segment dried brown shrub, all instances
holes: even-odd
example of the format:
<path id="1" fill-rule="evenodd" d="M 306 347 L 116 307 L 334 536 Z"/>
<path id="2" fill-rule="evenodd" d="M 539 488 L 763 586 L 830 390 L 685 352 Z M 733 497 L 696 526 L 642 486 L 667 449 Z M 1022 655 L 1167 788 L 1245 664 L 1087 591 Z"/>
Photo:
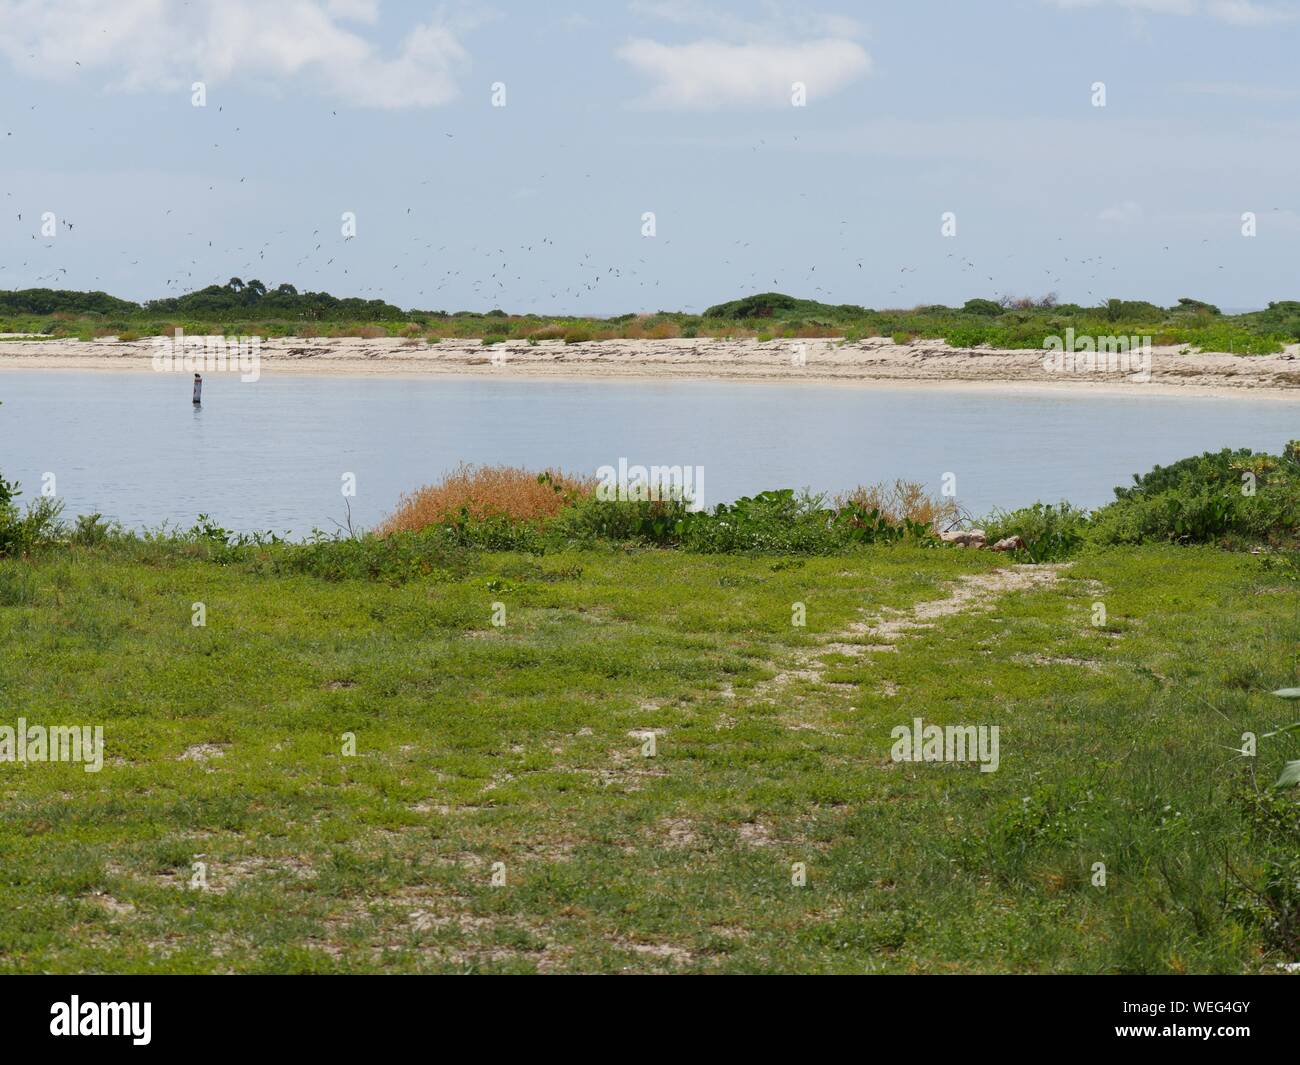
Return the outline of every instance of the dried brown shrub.
<path id="1" fill-rule="evenodd" d="M 520 467 L 471 465 L 462 463 L 442 480 L 402 496 L 394 513 L 379 526 L 380 536 L 401 531 L 417 531 L 458 516 L 464 508 L 473 519 L 503 517 L 542 524 L 554 517 L 577 498 L 593 494 L 597 483 L 594 477 L 580 476 L 549 470 L 542 474 Z"/>
<path id="2" fill-rule="evenodd" d="M 644 329 L 644 334 L 647 339 L 667 339 L 680 337 L 680 328 L 677 322 L 670 320 L 663 320 Z"/>
<path id="3" fill-rule="evenodd" d="M 954 499 L 929 495 L 920 483 L 897 479 L 892 484 L 880 483 L 867 486 L 859 486 L 850 492 L 836 496 L 834 501 L 837 507 L 855 504 L 869 511 L 876 510 L 891 524 L 900 525 L 904 518 L 931 526 L 939 530 L 945 530 L 961 517 L 960 508 Z"/>
<path id="4" fill-rule="evenodd" d="M 720 326 L 708 326 L 703 328 L 703 333 L 707 336 L 720 339 L 752 338 L 758 334 L 753 330 L 739 325 L 724 325 Z"/>
<path id="5" fill-rule="evenodd" d="M 645 319 L 649 316 L 642 316 L 624 326 L 623 337 L 630 339 L 664 339 L 675 338 L 680 335 L 680 329 L 677 323 L 671 320 L 662 320 L 655 322 L 649 322 Z"/>

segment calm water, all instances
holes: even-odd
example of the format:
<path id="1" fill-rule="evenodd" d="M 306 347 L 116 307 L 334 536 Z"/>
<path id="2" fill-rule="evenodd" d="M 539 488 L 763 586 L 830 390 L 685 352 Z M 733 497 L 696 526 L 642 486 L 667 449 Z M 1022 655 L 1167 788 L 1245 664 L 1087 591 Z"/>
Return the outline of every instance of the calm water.
<path id="1" fill-rule="evenodd" d="M 202 410 L 192 410 L 187 375 L 0 371 L 0 473 L 35 495 L 45 471 L 53 472 L 68 515 L 98 511 L 133 527 L 192 523 L 201 511 L 230 528 L 302 534 L 343 520 L 342 474 L 355 473 L 354 523 L 368 527 L 391 510 L 400 493 L 435 479 L 460 461 L 558 467 L 588 473 L 625 455 L 630 463 L 704 466 L 707 505 L 769 488 L 806 486 L 826 492 L 903 476 L 937 490 L 944 472 L 956 473 L 958 501 L 975 512 L 1065 498 L 1087 507 L 1105 502 L 1132 474 L 1204 450 L 1237 445 L 1274 451 L 1300 433 L 1300 401 L 1130 395 L 1085 398 L 1053 395 L 1003 396 L 981 391 L 682 381 L 661 383 L 464 379 L 267 378 L 245 385 L 234 375 L 207 375 Z"/>

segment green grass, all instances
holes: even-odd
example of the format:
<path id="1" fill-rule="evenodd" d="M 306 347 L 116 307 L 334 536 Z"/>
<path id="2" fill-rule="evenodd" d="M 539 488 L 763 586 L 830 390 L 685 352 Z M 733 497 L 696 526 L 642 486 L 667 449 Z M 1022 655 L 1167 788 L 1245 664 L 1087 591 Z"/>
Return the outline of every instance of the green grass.
<path id="1" fill-rule="evenodd" d="M 1265 693 L 1296 681 L 1297 591 L 1253 557 L 1197 548 L 1118 548 L 1078 558 L 1052 586 L 999 598 L 988 611 L 948 616 L 900 641 L 897 653 L 832 654 L 821 644 L 868 615 L 947 596 L 951 580 L 1006 564 L 986 553 L 883 547 L 832 558 L 757 558 L 640 550 L 478 555 L 459 571 L 399 585 L 278 574 L 112 543 L 0 561 L 0 723 L 103 724 L 108 758 L 98 775 L 71 764 L 0 765 L 0 971 L 184 972 L 499 971 L 1111 972 L 1260 971 L 1296 956 L 1251 903 L 1275 855 L 1265 834 L 1252 831 L 1251 802 L 1300 751 L 1296 733 L 1261 741 L 1255 760 L 1227 750 L 1287 722 L 1286 705 Z M 932 723 L 998 724 L 1002 768 L 892 762 L 890 729 L 919 716 Z M 764 687 L 812 655 L 822 674 Z M 195 862 L 206 862 L 209 891 L 188 887 Z M 658 730 L 656 758 L 641 757 L 642 730 Z M 807 628 L 791 627 L 792 603 L 807 604 Z M 206 604 L 207 626 L 191 626 L 191 603 Z M 1090 885 L 1093 863 L 1106 863 L 1107 887 Z M 1095 601 L 1106 603 L 1107 625 L 1089 624 Z M 794 862 L 806 863 L 807 886 L 791 886 Z M 356 757 L 341 754 L 343 733 L 356 735 Z M 490 623 L 495 602 L 505 603 L 505 626 Z M 491 885 L 495 862 L 504 863 L 505 886 Z"/>

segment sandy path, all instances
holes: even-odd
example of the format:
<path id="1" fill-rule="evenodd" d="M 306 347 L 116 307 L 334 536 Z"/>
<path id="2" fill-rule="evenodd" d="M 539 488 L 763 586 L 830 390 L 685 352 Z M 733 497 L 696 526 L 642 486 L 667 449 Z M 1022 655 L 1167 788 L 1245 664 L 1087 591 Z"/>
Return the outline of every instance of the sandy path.
<path id="1" fill-rule="evenodd" d="M 1053 585 L 1067 564 L 1020 564 L 983 573 L 962 575 L 949 585 L 947 596 L 918 602 L 906 611 L 891 611 L 872 620 L 855 622 L 841 632 L 824 638 L 819 647 L 802 651 L 791 667 L 756 687 L 754 695 L 768 697 L 794 680 L 821 681 L 827 667 L 820 658 L 828 653 L 856 657 L 864 655 L 899 651 L 898 641 L 919 630 L 932 628 L 941 619 L 964 613 L 990 611 L 1000 597 L 1011 592 L 1033 590 Z"/>
<path id="2" fill-rule="evenodd" d="M 260 374 L 307 373 L 321 375 L 492 375 L 505 378 L 720 379 L 784 382 L 800 381 L 913 385 L 923 383 L 990 387 L 1002 391 L 1053 389 L 1080 394 L 1104 392 L 1229 395 L 1246 393 L 1300 399 L 1300 344 L 1279 355 L 1183 354 L 1176 348 L 1153 348 L 1150 382 L 1135 381 L 1118 372 L 1062 373 L 1044 369 L 1042 351 L 949 348 L 941 341 L 921 341 L 899 346 L 882 337 L 853 343 L 823 340 L 761 342 L 750 339 L 611 340 L 568 345 L 556 340 L 533 345 L 518 340 L 488 348 L 475 341 L 445 341 L 435 344 L 389 339 L 264 340 L 260 354 Z M 149 339 L 126 343 L 110 338 L 88 342 L 15 339 L 0 340 L 0 368 L 150 371 L 154 347 Z"/>

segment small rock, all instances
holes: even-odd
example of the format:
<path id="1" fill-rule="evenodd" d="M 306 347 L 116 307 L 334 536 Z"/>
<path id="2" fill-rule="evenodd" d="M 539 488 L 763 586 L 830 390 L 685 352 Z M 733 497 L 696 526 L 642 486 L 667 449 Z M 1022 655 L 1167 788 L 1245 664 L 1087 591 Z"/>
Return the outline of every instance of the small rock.
<path id="1" fill-rule="evenodd" d="M 1025 544 L 1022 538 L 1018 534 L 1001 540 L 992 546 L 992 550 L 1001 552 L 1005 551 L 1020 550 L 1025 548 Z"/>
<path id="2" fill-rule="evenodd" d="M 945 542 L 963 547 L 982 548 L 986 546 L 986 535 L 984 530 L 978 529 L 971 530 L 958 530 L 940 533 L 940 538 Z"/>

